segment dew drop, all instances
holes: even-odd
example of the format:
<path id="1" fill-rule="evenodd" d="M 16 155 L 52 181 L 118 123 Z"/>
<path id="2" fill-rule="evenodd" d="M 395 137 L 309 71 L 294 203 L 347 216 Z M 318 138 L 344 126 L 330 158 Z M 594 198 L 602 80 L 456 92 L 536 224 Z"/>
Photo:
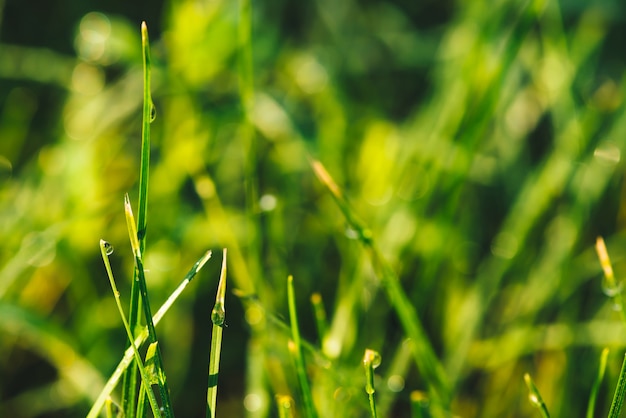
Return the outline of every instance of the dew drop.
<path id="1" fill-rule="evenodd" d="M 157 113 L 155 105 L 151 101 L 150 108 L 150 123 L 151 123 L 156 119 L 156 115 Z"/>
<path id="2" fill-rule="evenodd" d="M 366 349 L 363 361 L 366 366 L 372 365 L 370 366 L 375 369 L 375 368 L 379 367 L 382 361 L 382 357 L 381 356 L 377 351 L 369 349 Z"/>
<path id="3" fill-rule="evenodd" d="M 114 248 L 110 243 L 105 241 L 103 244 L 105 251 L 106 255 L 110 255 L 114 252 Z"/>
<path id="4" fill-rule="evenodd" d="M 622 283 L 616 283 L 615 280 L 609 280 L 605 277 L 603 277 L 602 284 L 602 289 L 603 293 L 609 297 L 614 297 L 618 295 L 622 292 Z"/>
<path id="5" fill-rule="evenodd" d="M 541 405 L 537 396 L 533 394 L 530 394 L 529 397 L 529 401 L 533 406 L 538 407 Z"/>

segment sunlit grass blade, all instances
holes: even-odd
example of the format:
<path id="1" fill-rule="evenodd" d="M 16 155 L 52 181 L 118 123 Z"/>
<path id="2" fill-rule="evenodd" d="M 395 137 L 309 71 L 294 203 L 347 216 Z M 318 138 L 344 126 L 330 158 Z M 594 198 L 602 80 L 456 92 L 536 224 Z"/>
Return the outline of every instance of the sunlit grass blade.
<path id="1" fill-rule="evenodd" d="M 615 278 L 612 266 L 604 240 L 602 237 L 597 237 L 595 248 L 601 265 L 603 270 L 602 290 L 607 296 L 611 298 L 617 311 L 620 313 L 620 317 L 626 326 L 626 314 L 624 311 L 623 299 L 622 294 L 623 288 L 623 284 Z"/>
<path id="2" fill-rule="evenodd" d="M 134 343 L 134 339 L 121 304 L 120 295 L 116 285 L 108 257 L 111 252 L 111 247 L 109 243 L 101 239 L 100 244 L 101 252 L 111 287 L 113 291 L 117 307 L 119 312 L 131 346 L 136 361 L 138 366 L 142 381 L 145 385 L 144 388 L 147 394 L 153 413 L 155 417 L 161 417 L 160 412 L 156 397 L 152 390 L 152 387 L 149 383 L 149 377 L 139 354 L 137 347 Z"/>
<path id="3" fill-rule="evenodd" d="M 322 299 L 321 294 L 317 293 L 313 293 L 311 297 L 311 303 L 313 307 L 318 335 L 320 342 L 322 341 L 327 333 L 328 328 L 326 311 L 325 310 Z"/>
<path id="4" fill-rule="evenodd" d="M 528 388 L 529 394 L 529 402 L 535 407 L 539 409 L 541 413 L 543 418 L 549 418 L 550 416 L 547 407 L 540 394 L 532 379 L 527 372 L 524 376 L 524 380 Z"/>
<path id="5" fill-rule="evenodd" d="M 158 339 L 152 319 L 149 297 L 148 297 L 146 280 L 139 240 L 137 237 L 137 231 L 135 221 L 129 199 L 127 193 L 125 196 L 125 211 L 129 235 L 134 257 L 138 283 L 142 302 L 143 313 L 145 317 L 148 330 L 149 339 L 152 344 L 158 343 Z M 163 363 L 159 346 L 156 344 L 155 362 L 158 378 L 157 382 L 159 389 L 163 405 L 163 409 L 166 417 L 172 417 L 173 413 L 167 381 L 165 374 L 162 367 Z"/>
<path id="6" fill-rule="evenodd" d="M 142 135 L 139 188 L 138 211 L 138 226 L 136 236 L 139 241 L 140 252 L 144 251 L 147 222 L 147 204 L 150 157 L 150 124 L 153 118 L 154 107 L 151 96 L 150 80 L 151 66 L 149 38 L 145 20 L 141 25 L 142 54 L 143 70 L 143 100 L 142 123 Z M 136 370 L 131 367 L 128 372 L 124 374 L 122 394 L 122 407 L 127 416 L 134 416 L 134 399 L 136 383 Z M 137 270 L 135 270 L 131 288 L 129 319 L 129 325 L 133 331 L 137 329 L 141 316 L 141 304 L 139 284 L 137 280 Z"/>
<path id="7" fill-rule="evenodd" d="M 609 414 L 609 418 L 618 418 L 620 415 L 626 393 L 626 355 L 625 355 L 620 372 L 619 378 L 610 409 Z"/>
<path id="8" fill-rule="evenodd" d="M 123 374 L 133 362 L 134 358 L 134 351 L 133 347 L 129 347 L 125 352 L 122 359 L 105 385 L 97 399 L 92 406 L 86 418 L 96 418 L 99 414 L 106 400 L 114 390 Z M 169 309 L 190 282 L 211 257 L 211 251 L 207 251 L 194 265 L 185 276 L 177 288 L 172 293 L 155 314 L 153 317 L 154 326 L 158 324 Z M 148 339 L 148 329 L 145 325 L 142 330 L 135 339 L 134 344 L 135 348 L 140 346 Z"/>
<path id="9" fill-rule="evenodd" d="M 219 368 L 222 342 L 222 337 L 225 320 L 225 301 L 226 287 L 227 265 L 227 249 L 224 247 L 220 278 L 217 291 L 215 304 L 211 314 L 212 328 L 212 333 L 210 353 L 207 398 L 207 407 L 206 414 L 207 418 L 215 418 L 216 414 L 216 410 Z"/>
<path id="10" fill-rule="evenodd" d="M 377 418 L 376 405 L 374 395 L 375 391 L 374 382 L 374 369 L 381 365 L 381 357 L 379 353 L 375 351 L 370 349 L 366 349 L 363 359 L 363 364 L 365 371 L 366 382 L 365 385 L 365 390 L 368 395 L 371 415 L 372 415 L 372 418 Z"/>
<path id="11" fill-rule="evenodd" d="M 305 415 L 309 418 L 318 417 L 313 403 L 312 394 L 307 376 L 303 355 L 296 308 L 295 294 L 293 284 L 293 276 L 290 275 L 287 280 L 288 288 L 288 299 L 289 313 L 292 337 L 292 341 L 289 341 L 289 352 L 293 355 L 296 366 L 296 371 L 302 394 L 305 411 Z"/>
<path id="12" fill-rule="evenodd" d="M 597 375 L 591 390 L 588 405 L 586 417 L 589 418 L 593 418 L 596 403 L 597 395 L 605 373 L 609 351 L 609 348 L 604 348 L 601 354 L 600 358 L 600 362 Z"/>
<path id="13" fill-rule="evenodd" d="M 442 365 L 437 357 L 420 319 L 413 305 L 402 288 L 398 278 L 375 244 L 371 231 L 360 221 L 352 209 L 338 186 L 324 167 L 319 161 L 311 159 L 310 162 L 314 172 L 318 178 L 328 189 L 351 227 L 356 232 L 359 239 L 369 252 L 374 269 L 381 278 L 389 300 L 399 318 L 405 333 L 414 343 L 414 357 L 418 368 L 424 375 L 427 383 L 435 396 L 445 405 L 450 401 L 449 386 Z"/>

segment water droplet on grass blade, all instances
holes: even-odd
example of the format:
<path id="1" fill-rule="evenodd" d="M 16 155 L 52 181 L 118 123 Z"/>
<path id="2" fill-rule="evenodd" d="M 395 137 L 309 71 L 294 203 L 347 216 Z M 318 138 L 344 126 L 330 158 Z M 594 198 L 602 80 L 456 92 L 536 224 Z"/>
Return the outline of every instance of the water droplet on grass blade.
<path id="1" fill-rule="evenodd" d="M 150 107 L 150 123 L 151 123 L 156 119 L 157 111 L 155 106 L 154 103 L 151 102 Z"/>
<path id="2" fill-rule="evenodd" d="M 103 246 L 105 250 L 106 255 L 110 255 L 114 252 L 114 248 L 109 242 L 105 241 L 103 242 Z"/>
<path id="3" fill-rule="evenodd" d="M 614 279 L 610 280 L 605 277 L 603 277 L 602 284 L 602 289 L 603 293 L 609 297 L 614 297 L 621 293 L 622 291 L 622 283 L 617 283 Z"/>

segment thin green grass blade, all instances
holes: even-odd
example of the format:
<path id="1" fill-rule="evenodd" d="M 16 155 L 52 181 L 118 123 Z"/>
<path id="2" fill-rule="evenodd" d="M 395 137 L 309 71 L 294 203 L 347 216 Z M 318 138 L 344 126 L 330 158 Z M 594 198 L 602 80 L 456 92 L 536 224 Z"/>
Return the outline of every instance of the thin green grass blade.
<path id="1" fill-rule="evenodd" d="M 529 400 L 532 405 L 540 410 L 541 414 L 543 418 L 549 418 L 550 416 L 547 407 L 540 394 L 538 389 L 535 385 L 532 379 L 527 372 L 524 376 L 524 380 L 528 388 L 529 392 Z"/>
<path id="2" fill-rule="evenodd" d="M 608 348 L 604 348 L 601 354 L 600 358 L 600 362 L 597 376 L 592 387 L 588 404 L 586 418 L 593 418 L 596 402 L 597 396 L 601 383 L 604 378 L 609 350 Z"/>
<path id="3" fill-rule="evenodd" d="M 150 124 L 153 118 L 154 107 L 151 96 L 150 81 L 151 66 L 149 40 L 146 22 L 141 23 L 143 74 L 143 100 L 142 123 L 142 137 L 140 169 L 138 213 L 138 232 L 139 246 L 141 253 L 145 248 L 145 240 L 147 224 L 147 207 L 150 153 Z M 128 372 L 124 374 L 122 394 L 122 408 L 128 416 L 134 416 L 134 398 L 137 376 L 135 368 L 130 368 Z M 140 289 L 137 279 L 138 270 L 135 270 L 131 288 L 129 323 L 131 330 L 135 331 L 140 323 L 141 311 Z"/>
<path id="4" fill-rule="evenodd" d="M 376 404 L 374 396 L 375 391 L 374 382 L 374 369 L 378 367 L 381 363 L 381 357 L 379 353 L 375 351 L 370 349 L 366 349 L 363 359 L 363 364 L 365 371 L 366 379 L 365 390 L 368 395 L 370 407 L 370 411 L 373 418 L 377 418 Z"/>
<path id="5" fill-rule="evenodd" d="M 211 314 L 212 328 L 212 333 L 210 353 L 208 382 L 207 397 L 207 407 L 206 414 L 207 418 L 215 418 L 216 414 L 216 410 L 219 368 L 222 342 L 222 336 L 225 319 L 225 300 L 226 286 L 227 264 L 227 249 L 224 247 L 221 272 L 218 287 L 215 304 Z"/>
<path id="6" fill-rule="evenodd" d="M 155 417 L 160 417 L 159 405 L 149 383 L 149 377 L 139 354 L 137 347 L 134 343 L 134 338 L 121 305 L 120 294 L 116 285 L 108 257 L 111 253 L 111 247 L 109 243 L 103 240 L 100 240 L 100 247 L 102 256 L 110 283 L 111 287 L 113 291 L 117 307 L 120 315 L 135 357 L 143 383 L 147 383 L 145 386 L 145 390 L 149 400 L 153 413 Z"/>
<path id="7" fill-rule="evenodd" d="M 339 188 L 325 168 L 319 161 L 310 159 L 310 162 L 314 172 L 318 178 L 328 189 L 353 230 L 357 233 L 359 239 L 368 251 L 374 268 L 381 279 L 390 302 L 399 318 L 405 333 L 414 343 L 414 356 L 417 367 L 424 375 L 426 381 L 430 388 L 432 393 L 442 404 L 447 405 L 450 400 L 450 391 L 443 367 L 437 357 L 420 319 L 413 305 L 402 288 L 398 278 L 375 244 L 371 231 L 359 220 Z"/>
<path id="8" fill-rule="evenodd" d="M 292 339 L 289 343 L 289 350 L 294 357 L 298 379 L 302 394 L 305 411 L 305 415 L 309 418 L 317 418 L 317 413 L 313 403 L 312 394 L 308 380 L 302 350 L 302 346 L 299 329 L 296 306 L 295 294 L 293 284 L 293 276 L 289 275 L 288 280 L 288 298 L 289 314 L 291 327 Z"/>
<path id="9" fill-rule="evenodd" d="M 327 333 L 328 329 L 327 317 L 325 309 L 323 303 L 322 299 L 321 294 L 317 293 L 313 293 L 311 297 L 311 302 L 313 309 L 315 317 L 316 326 L 320 342 L 322 342 Z"/>
<path id="10" fill-rule="evenodd" d="M 625 355 L 620 372 L 619 378 L 610 409 L 609 414 L 609 418 L 619 418 L 623 404 L 626 393 L 626 355 Z"/>
<path id="11" fill-rule="evenodd" d="M 112 393 L 124 373 L 133 362 L 134 356 L 134 352 L 133 347 L 129 347 L 125 352 L 122 359 L 102 390 L 88 413 L 87 418 L 96 418 L 99 414 L 106 400 Z M 177 288 L 172 293 L 155 314 L 153 318 L 154 325 L 158 324 L 189 283 L 195 277 L 198 272 L 211 257 L 211 251 L 207 251 L 194 265 L 185 276 Z M 145 325 L 135 339 L 134 346 L 139 347 L 148 339 L 148 329 Z"/>
<path id="12" fill-rule="evenodd" d="M 148 328 L 149 339 L 152 346 L 158 342 L 156 330 L 153 323 L 144 270 L 141 250 L 135 221 L 129 199 L 127 193 L 125 196 L 125 211 L 130 240 L 134 256 L 138 282 L 142 302 L 141 304 Z M 162 367 L 163 363 L 159 346 L 157 343 L 155 350 L 155 356 L 154 358 L 159 378 L 157 382 L 159 389 L 163 406 L 163 410 L 166 417 L 173 417 L 174 415 L 172 406 L 166 377 Z"/>

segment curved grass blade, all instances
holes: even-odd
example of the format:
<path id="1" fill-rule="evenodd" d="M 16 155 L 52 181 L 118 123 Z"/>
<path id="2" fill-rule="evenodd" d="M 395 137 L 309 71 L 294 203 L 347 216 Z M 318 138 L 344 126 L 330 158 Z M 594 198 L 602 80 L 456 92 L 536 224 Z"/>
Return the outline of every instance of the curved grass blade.
<path id="1" fill-rule="evenodd" d="M 149 382 L 149 377 L 146 369 L 143 364 L 136 345 L 134 343 L 134 339 L 120 301 L 120 294 L 116 285 L 108 257 L 110 253 L 110 244 L 103 240 L 100 240 L 100 246 L 101 252 L 111 287 L 113 291 L 117 307 L 119 312 L 131 346 L 144 386 L 152 410 L 155 417 L 161 417 L 160 412 L 156 397 Z"/>
<path id="2" fill-rule="evenodd" d="M 99 414 L 106 400 L 111 394 L 117 385 L 123 374 L 133 362 L 134 356 L 134 352 L 133 347 L 129 347 L 125 352 L 122 359 L 102 390 L 88 413 L 87 418 L 96 418 Z M 194 265 L 185 276 L 177 288 L 172 293 L 155 314 L 153 318 L 154 325 L 157 325 L 175 301 L 198 272 L 211 257 L 211 251 L 207 251 Z M 144 326 L 141 332 L 139 332 L 134 342 L 135 348 L 140 346 L 148 339 L 148 331 L 147 326 Z"/>

